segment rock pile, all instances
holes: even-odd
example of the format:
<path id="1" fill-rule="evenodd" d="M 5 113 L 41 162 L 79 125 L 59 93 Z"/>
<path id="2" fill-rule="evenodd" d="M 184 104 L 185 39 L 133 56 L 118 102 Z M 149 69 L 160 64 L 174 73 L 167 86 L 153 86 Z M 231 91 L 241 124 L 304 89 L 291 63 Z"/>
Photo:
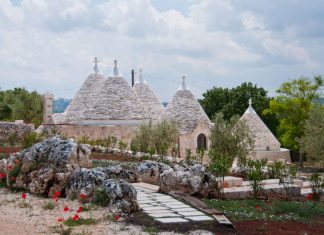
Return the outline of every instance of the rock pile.
<path id="1" fill-rule="evenodd" d="M 84 168 L 89 168 L 93 165 L 89 157 L 91 151 L 87 146 L 78 144 L 73 139 L 64 139 L 60 137 L 51 137 L 40 143 L 38 143 L 23 151 L 12 155 L 7 159 L 0 160 L 0 172 L 6 176 L 6 182 L 9 187 L 23 188 L 29 190 L 31 193 L 51 196 L 57 191 L 67 195 L 73 192 L 79 194 L 84 191 L 89 191 L 93 190 L 97 187 L 102 187 L 111 200 L 109 205 L 112 209 L 130 212 L 137 209 L 136 196 L 136 190 L 125 181 L 110 179 L 116 177 L 124 178 L 130 181 L 136 180 L 135 174 L 132 173 L 119 167 L 88 170 Z M 87 195 L 92 196 L 91 192 Z"/>

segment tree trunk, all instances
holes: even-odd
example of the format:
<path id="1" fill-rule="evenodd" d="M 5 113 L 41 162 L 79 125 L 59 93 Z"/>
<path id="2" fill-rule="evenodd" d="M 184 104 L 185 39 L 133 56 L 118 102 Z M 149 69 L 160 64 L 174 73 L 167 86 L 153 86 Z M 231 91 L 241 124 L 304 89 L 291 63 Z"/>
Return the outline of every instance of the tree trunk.
<path id="1" fill-rule="evenodd" d="M 300 149 L 299 151 L 299 167 L 302 168 L 303 168 L 303 153 Z"/>

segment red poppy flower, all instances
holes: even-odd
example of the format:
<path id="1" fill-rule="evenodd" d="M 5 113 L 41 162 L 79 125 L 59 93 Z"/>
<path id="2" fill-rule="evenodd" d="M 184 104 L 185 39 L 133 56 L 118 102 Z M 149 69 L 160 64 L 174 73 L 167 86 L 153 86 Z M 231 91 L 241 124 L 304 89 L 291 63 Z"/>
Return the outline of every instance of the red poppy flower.
<path id="1" fill-rule="evenodd" d="M 24 193 L 21 195 L 22 199 L 26 199 L 27 196 L 26 193 Z"/>
<path id="2" fill-rule="evenodd" d="M 119 220 L 121 217 L 120 215 L 116 215 L 114 218 L 115 220 Z"/>
<path id="3" fill-rule="evenodd" d="M 81 199 L 83 199 L 87 197 L 87 195 L 83 193 L 81 193 L 80 196 Z"/>
<path id="4" fill-rule="evenodd" d="M 77 211 L 77 213 L 81 213 L 83 211 L 83 207 L 81 206 L 80 206 Z"/>
<path id="5" fill-rule="evenodd" d="M 12 176 L 11 179 L 11 181 L 16 181 L 17 176 L 16 178 L 16 176 Z"/>
<path id="6" fill-rule="evenodd" d="M 12 165 L 8 165 L 7 168 L 7 170 L 11 171 L 13 168 L 13 166 Z"/>
<path id="7" fill-rule="evenodd" d="M 256 210 L 261 210 L 262 209 L 260 205 L 257 205 L 255 206 Z"/>
<path id="8" fill-rule="evenodd" d="M 6 178 L 6 174 L 1 172 L 0 175 L 0 179 L 2 179 Z"/>
<path id="9" fill-rule="evenodd" d="M 309 194 L 307 194 L 306 199 L 307 200 L 313 200 L 313 194 L 311 193 Z"/>
<path id="10" fill-rule="evenodd" d="M 56 220 L 59 222 L 63 222 L 65 220 L 61 217 Z"/>
<path id="11" fill-rule="evenodd" d="M 72 218 L 73 221 L 75 221 L 79 219 L 79 218 L 78 214 L 75 214 Z"/>
<path id="12" fill-rule="evenodd" d="M 65 212 L 69 211 L 69 209 L 66 205 L 63 210 Z"/>
<path id="13" fill-rule="evenodd" d="M 60 197 L 61 196 L 61 192 L 57 191 L 53 194 L 57 197 Z"/>

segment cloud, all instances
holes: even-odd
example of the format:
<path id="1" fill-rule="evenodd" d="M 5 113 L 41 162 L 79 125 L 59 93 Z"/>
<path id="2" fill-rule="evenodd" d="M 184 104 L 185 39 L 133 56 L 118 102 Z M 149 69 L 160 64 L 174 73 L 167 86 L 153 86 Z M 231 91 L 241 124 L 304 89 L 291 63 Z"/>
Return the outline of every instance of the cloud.
<path id="1" fill-rule="evenodd" d="M 180 11 L 183 7 L 172 1 L 159 2 L 159 9 L 151 0 L 24 0 L 15 4 L 8 0 L 0 0 L 0 87 L 5 88 L 23 86 L 43 92 L 50 90 L 57 96 L 71 97 L 92 70 L 91 60 L 96 56 L 101 59 L 99 66 L 106 76 L 112 71 L 113 59 L 118 58 L 121 72 L 129 79 L 130 70 L 142 67 L 147 80 L 163 100 L 169 100 L 173 93 L 179 86 L 182 74 L 188 74 L 188 83 L 197 96 L 213 85 L 233 86 L 247 80 L 258 81 L 259 77 L 264 78 L 257 83 L 269 85 L 266 79 L 271 79 L 271 86 L 277 86 L 286 78 L 291 77 L 292 71 L 309 71 L 320 67 L 323 56 L 318 51 L 324 37 L 314 33 L 315 29 L 307 35 L 316 35 L 316 44 L 306 40 L 315 40 L 312 36 L 298 37 L 304 26 L 292 24 L 288 16 L 285 18 L 289 24 L 279 23 L 271 18 L 271 13 L 262 12 L 258 1 L 247 4 L 234 0 L 192 0 L 186 11 Z M 285 3 L 273 3 L 279 10 L 286 7 Z M 296 10 L 306 6 L 295 6 Z M 274 68 L 281 72 L 276 74 Z M 317 14 L 318 20 L 323 19 Z M 168 7 L 167 2 L 173 7 Z M 284 75 L 281 71 L 287 71 Z M 277 87 L 269 87 L 273 90 Z M 282 66 L 285 70 L 277 67 Z"/>

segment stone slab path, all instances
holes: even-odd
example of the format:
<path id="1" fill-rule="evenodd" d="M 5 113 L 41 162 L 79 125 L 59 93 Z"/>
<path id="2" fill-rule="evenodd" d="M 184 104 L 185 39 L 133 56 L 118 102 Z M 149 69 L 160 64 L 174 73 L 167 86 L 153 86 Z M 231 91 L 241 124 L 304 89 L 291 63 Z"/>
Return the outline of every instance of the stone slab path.
<path id="1" fill-rule="evenodd" d="M 188 223 L 191 221 L 199 222 L 197 221 L 212 221 L 215 219 L 208 215 L 168 195 L 162 194 L 157 192 L 158 188 L 156 188 L 152 185 L 149 189 L 147 186 L 143 187 L 143 184 L 133 184 L 137 191 L 137 199 L 140 207 L 143 211 L 156 220 L 162 223 Z"/>

